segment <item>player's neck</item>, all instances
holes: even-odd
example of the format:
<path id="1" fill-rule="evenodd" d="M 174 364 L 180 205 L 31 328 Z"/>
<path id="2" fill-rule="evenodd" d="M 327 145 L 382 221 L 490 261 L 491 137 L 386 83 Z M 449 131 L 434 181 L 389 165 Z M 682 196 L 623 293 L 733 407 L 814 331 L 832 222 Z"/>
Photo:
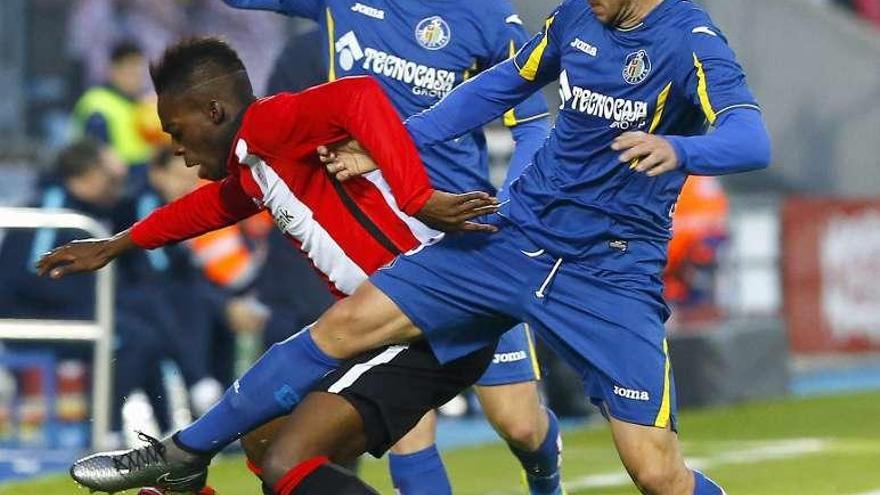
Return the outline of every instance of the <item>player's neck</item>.
<path id="1" fill-rule="evenodd" d="M 661 4 L 663 0 L 633 0 L 622 8 L 614 22 L 615 27 L 621 29 L 629 29 L 639 25 L 657 6 Z"/>

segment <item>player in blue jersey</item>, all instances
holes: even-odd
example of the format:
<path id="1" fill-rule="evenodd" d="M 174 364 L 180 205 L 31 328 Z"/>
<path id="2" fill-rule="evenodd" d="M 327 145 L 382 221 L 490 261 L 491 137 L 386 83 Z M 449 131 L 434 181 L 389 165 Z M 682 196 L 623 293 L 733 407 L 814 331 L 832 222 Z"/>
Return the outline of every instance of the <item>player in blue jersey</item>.
<path id="1" fill-rule="evenodd" d="M 670 313 L 661 296 L 661 277 L 675 199 L 687 174 L 718 175 L 760 169 L 770 164 L 770 143 L 760 112 L 726 40 L 705 12 L 686 0 L 566 0 L 546 22 L 543 30 L 520 50 L 515 59 L 498 65 L 457 88 L 432 109 L 409 120 L 408 128 L 422 148 L 451 139 L 494 118 L 556 78 L 564 101 L 556 125 L 530 167 L 510 186 L 509 199 L 496 219 L 497 234 L 449 235 L 444 241 L 402 258 L 376 274 L 347 299 L 334 305 L 314 326 L 306 328 L 242 376 L 240 393 L 225 397 L 207 416 L 213 436 L 249 430 L 279 412 L 276 408 L 243 411 L 235 403 L 250 385 L 283 377 L 294 393 L 303 394 L 343 359 L 386 343 L 427 339 L 439 360 L 448 361 L 488 346 L 515 321 L 528 321 L 548 344 L 584 376 L 586 393 L 608 417 L 619 456 L 641 491 L 650 494 L 723 494 L 720 486 L 685 465 L 677 436 L 675 392 L 663 325 Z M 293 481 L 285 495 L 316 482 L 308 468 L 321 459 L 301 460 L 269 455 L 276 475 Z M 327 166 L 332 172 L 347 175 L 360 172 L 363 157 L 340 152 Z M 320 424 L 322 410 L 297 418 L 301 423 Z M 372 493 L 365 487 L 347 493 Z M 707 121 L 716 129 L 705 135 Z"/>
<path id="2" fill-rule="evenodd" d="M 286 15 L 309 18 L 320 23 L 328 80 L 351 75 L 371 75 L 381 84 L 403 119 L 426 109 L 470 77 L 509 58 L 530 38 L 508 0 L 468 1 L 377 0 L 365 2 L 350 0 L 224 0 L 228 5 L 239 8 L 273 10 Z M 502 336 L 494 360 L 475 388 L 487 418 L 518 456 L 528 472 L 536 471 L 530 458 L 537 454 L 541 465 L 552 466 L 553 470 L 539 469 L 540 476 L 527 477 L 534 494 L 556 493 L 559 489 L 559 476 L 554 472 L 558 463 L 558 425 L 553 413 L 541 406 L 537 384 L 539 373 L 530 333 L 526 325 L 519 325 Z M 435 188 L 452 192 L 483 190 L 496 194 L 489 178 L 488 155 L 481 127 L 419 152 Z M 450 485 L 434 441 L 435 416 L 431 413 L 390 451 L 389 464 L 394 485 L 404 495 L 450 494 Z M 503 123 L 510 128 L 516 145 L 507 177 L 515 178 L 529 162 L 549 132 L 547 108 L 543 98 L 537 93 L 504 113 Z"/>

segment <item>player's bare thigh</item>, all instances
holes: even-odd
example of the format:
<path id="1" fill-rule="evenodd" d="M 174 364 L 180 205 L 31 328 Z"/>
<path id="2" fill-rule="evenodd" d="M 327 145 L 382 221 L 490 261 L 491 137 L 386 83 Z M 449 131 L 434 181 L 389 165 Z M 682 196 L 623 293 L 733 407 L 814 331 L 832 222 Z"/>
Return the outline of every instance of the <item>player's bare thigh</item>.
<path id="1" fill-rule="evenodd" d="M 387 345 L 414 341 L 422 337 L 422 333 L 388 296 L 368 281 L 363 284 L 349 297 L 339 301 L 323 314 L 311 329 L 312 338 L 321 350 L 336 359 L 347 359 L 370 350 Z"/>

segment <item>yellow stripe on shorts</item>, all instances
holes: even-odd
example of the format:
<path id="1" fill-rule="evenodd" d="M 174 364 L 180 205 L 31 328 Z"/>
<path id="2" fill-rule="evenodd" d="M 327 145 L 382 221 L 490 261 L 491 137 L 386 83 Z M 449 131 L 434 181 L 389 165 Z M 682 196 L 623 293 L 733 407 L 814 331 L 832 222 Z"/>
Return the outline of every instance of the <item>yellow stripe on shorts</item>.
<path id="1" fill-rule="evenodd" d="M 670 398 L 670 393 L 671 365 L 668 350 L 668 344 L 665 338 L 663 344 L 663 350 L 665 357 L 665 362 L 663 394 L 660 408 L 654 423 L 654 426 L 661 428 L 667 428 L 669 425 L 671 411 Z"/>

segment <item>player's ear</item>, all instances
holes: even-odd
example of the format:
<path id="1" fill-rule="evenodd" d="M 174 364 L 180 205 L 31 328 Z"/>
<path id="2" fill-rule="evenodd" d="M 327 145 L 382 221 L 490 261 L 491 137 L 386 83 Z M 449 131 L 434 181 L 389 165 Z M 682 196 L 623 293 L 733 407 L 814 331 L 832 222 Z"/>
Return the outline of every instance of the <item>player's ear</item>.
<path id="1" fill-rule="evenodd" d="M 214 124 L 219 124 L 223 122 L 225 118 L 225 109 L 221 102 L 215 100 L 211 100 L 208 105 L 208 110 L 209 116 L 211 120 Z"/>

